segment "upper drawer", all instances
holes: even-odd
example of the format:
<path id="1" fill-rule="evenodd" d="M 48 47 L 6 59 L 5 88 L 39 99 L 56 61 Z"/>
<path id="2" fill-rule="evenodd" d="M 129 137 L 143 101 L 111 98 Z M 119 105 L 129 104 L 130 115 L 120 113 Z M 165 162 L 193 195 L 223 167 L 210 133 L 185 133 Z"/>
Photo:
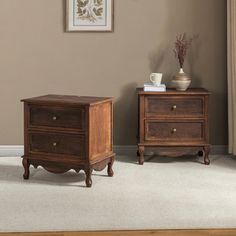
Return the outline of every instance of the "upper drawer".
<path id="1" fill-rule="evenodd" d="M 53 127 L 68 128 L 84 130 L 85 122 L 85 112 L 83 108 L 79 108 L 57 107 L 57 108 L 50 106 L 39 106 L 33 105 L 29 107 L 29 111 L 30 115 L 29 122 L 31 126 L 42 126 Z"/>
<path id="2" fill-rule="evenodd" d="M 204 102 L 203 97 L 183 97 L 161 96 L 146 96 L 145 99 L 145 115 L 146 117 L 159 116 L 193 116 L 203 116 L 204 114 Z"/>

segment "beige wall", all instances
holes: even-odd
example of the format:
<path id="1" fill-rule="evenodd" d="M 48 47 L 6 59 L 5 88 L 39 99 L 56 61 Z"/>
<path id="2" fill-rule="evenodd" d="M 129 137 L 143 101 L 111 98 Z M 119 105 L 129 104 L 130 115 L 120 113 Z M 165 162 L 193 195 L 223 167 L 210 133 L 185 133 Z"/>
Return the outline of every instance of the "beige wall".
<path id="1" fill-rule="evenodd" d="M 19 99 L 49 93 L 83 95 L 110 96 L 115 97 L 114 126 L 115 144 L 135 144 L 137 123 L 137 99 L 135 95 L 135 88 L 148 81 L 149 74 L 156 71 L 164 73 L 164 82 L 168 82 L 173 74 L 178 70 L 177 63 L 173 56 L 172 48 L 175 36 L 181 32 L 185 32 L 189 34 L 199 34 L 199 39 L 193 44 L 185 65 L 185 70 L 191 74 L 193 79 L 192 86 L 203 86 L 212 92 L 210 107 L 211 144 L 227 144 L 226 86 L 226 0 L 115 0 L 115 24 L 113 33 L 65 33 L 64 28 L 65 1 L 59 0 L 0 0 L 0 105 L 1 109 L 0 136 L 0 144 L 23 144 L 23 109 Z"/>

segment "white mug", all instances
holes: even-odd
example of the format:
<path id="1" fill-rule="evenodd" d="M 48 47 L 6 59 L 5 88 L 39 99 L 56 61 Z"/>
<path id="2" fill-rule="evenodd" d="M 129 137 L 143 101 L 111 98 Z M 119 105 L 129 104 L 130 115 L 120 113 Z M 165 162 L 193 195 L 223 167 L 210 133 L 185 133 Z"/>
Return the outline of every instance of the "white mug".
<path id="1" fill-rule="evenodd" d="M 162 73 L 151 73 L 150 77 L 150 81 L 156 86 L 159 86 L 161 83 L 162 77 Z"/>

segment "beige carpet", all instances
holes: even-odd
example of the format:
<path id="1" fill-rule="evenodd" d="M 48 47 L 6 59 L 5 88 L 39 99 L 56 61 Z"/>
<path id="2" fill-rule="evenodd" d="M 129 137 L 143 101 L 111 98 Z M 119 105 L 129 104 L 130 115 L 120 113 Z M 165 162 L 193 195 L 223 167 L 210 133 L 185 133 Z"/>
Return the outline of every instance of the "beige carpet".
<path id="1" fill-rule="evenodd" d="M 179 158 L 175 159 L 158 157 L 140 166 L 135 163 L 137 157 L 130 157 L 120 156 L 114 165 L 115 174 L 113 178 L 106 177 L 106 171 L 93 173 L 93 188 L 85 188 L 83 172 L 77 174 L 72 171 L 62 175 L 51 174 L 40 168 L 35 170 L 31 167 L 30 179 L 26 181 L 22 179 L 23 170 L 20 158 L 12 157 L 0 157 L 0 232 L 15 231 L 19 232 L 26 231 L 46 231 L 91 230 L 132 229 L 215 228 L 236 228 L 236 160 L 226 156 L 211 156 L 212 165 L 206 166 L 200 163 L 201 159 L 191 158 Z"/>

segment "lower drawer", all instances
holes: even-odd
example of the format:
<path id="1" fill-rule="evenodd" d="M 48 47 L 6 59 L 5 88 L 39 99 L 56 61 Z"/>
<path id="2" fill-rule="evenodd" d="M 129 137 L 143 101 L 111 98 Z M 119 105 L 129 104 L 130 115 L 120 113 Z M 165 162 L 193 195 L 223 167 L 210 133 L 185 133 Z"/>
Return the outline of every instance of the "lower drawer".
<path id="1" fill-rule="evenodd" d="M 30 131 L 29 136 L 30 152 L 39 153 L 58 154 L 67 155 L 71 155 L 76 156 L 76 157 L 81 159 L 85 159 L 85 136 L 83 135 L 62 134 L 54 133 L 32 132 L 31 133 Z"/>
<path id="2" fill-rule="evenodd" d="M 164 121 L 146 120 L 145 123 L 145 140 L 148 141 L 172 141 L 176 142 L 183 141 L 187 142 L 196 141 L 200 141 L 204 139 L 204 121 L 200 121 L 180 122 Z"/>

